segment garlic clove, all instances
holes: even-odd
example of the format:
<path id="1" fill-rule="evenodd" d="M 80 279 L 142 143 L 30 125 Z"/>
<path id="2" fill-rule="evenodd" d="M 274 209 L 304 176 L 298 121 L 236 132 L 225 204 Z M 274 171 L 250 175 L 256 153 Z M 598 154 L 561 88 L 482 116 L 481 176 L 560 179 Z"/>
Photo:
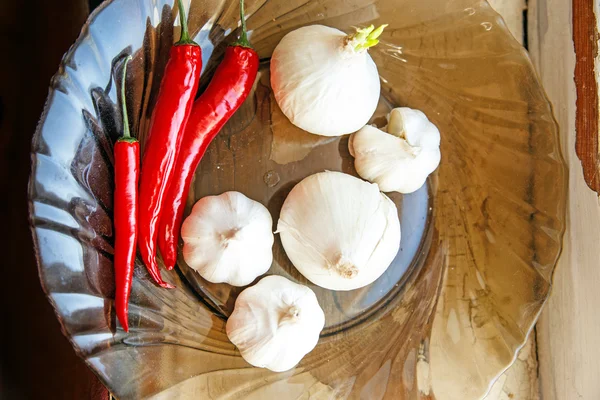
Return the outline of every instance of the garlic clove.
<path id="1" fill-rule="evenodd" d="M 393 202 L 380 192 L 377 185 L 368 183 L 347 174 L 327 171 L 307 177 L 294 187 L 286 199 L 281 211 L 278 228 L 285 252 L 299 272 L 316 285 L 333 290 L 352 290 L 368 285 L 378 278 L 390 265 L 399 249 L 400 237 L 400 226 L 396 208 Z"/>
<path id="2" fill-rule="evenodd" d="M 324 314 L 313 291 L 306 287 L 295 283 L 281 276 L 269 276 L 262 279 L 255 285 L 244 290 L 237 298 L 233 312 L 227 321 L 226 332 L 230 340 L 239 350 L 243 358 L 252 365 L 267 368 L 277 373 L 293 368 L 318 343 L 319 335 L 325 324 Z"/>
<path id="3" fill-rule="evenodd" d="M 274 240 L 272 232 L 272 219 L 267 209 L 261 204 L 237 192 L 227 192 L 217 196 L 207 196 L 198 201 L 194 206 L 191 213 L 182 225 L 182 238 L 184 242 L 183 256 L 187 264 L 207 280 L 214 283 L 228 283 L 235 286 L 245 286 L 267 271 L 272 263 L 272 247 Z"/>
<path id="4" fill-rule="evenodd" d="M 421 111 L 408 108 L 395 108 L 388 115 L 388 125 L 383 130 L 368 125 L 352 135 L 349 144 L 349 149 L 355 160 L 355 168 L 361 177 L 371 182 L 377 183 L 383 192 L 396 191 L 403 193 L 410 193 L 419 189 L 425 182 L 427 178 L 438 166 L 441 158 L 440 149 L 440 137 L 439 130 L 427 118 Z"/>
<path id="5" fill-rule="evenodd" d="M 431 148 L 440 147 L 440 133 L 436 126 L 428 120 L 426 116 L 422 111 L 405 107 L 400 107 L 392 110 L 387 116 L 388 123 L 387 132 L 399 137 L 403 138 L 412 146 Z"/>

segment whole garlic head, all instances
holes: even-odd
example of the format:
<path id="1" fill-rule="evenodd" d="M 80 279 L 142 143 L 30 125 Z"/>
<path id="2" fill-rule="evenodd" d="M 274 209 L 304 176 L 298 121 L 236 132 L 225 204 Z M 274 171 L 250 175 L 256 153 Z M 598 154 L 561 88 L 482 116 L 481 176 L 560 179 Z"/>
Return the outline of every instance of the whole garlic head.
<path id="1" fill-rule="evenodd" d="M 311 133 L 326 136 L 337 136 L 355 132 L 367 123 L 376 109 L 380 93 L 380 82 L 377 67 L 366 50 L 356 50 L 349 36 L 337 29 L 321 25 L 312 25 L 299 28 L 285 35 L 273 52 L 270 65 L 271 84 L 276 101 L 282 111 L 294 125 Z"/>
<path id="2" fill-rule="evenodd" d="M 349 151 L 355 158 L 355 167 L 358 173 L 362 178 L 379 185 L 380 189 L 385 192 L 396 191 L 402 193 L 411 193 L 417 190 L 424 184 L 426 179 L 438 166 L 441 158 L 440 149 L 440 133 L 436 126 L 428 120 L 424 113 L 418 110 L 403 107 L 393 109 L 388 115 L 388 125 L 382 129 L 367 125 L 351 136 L 349 143 Z"/>
<path id="3" fill-rule="evenodd" d="M 294 187 L 284 202 L 278 223 L 278 229 L 284 249 L 293 264 L 305 277 L 318 286 L 334 290 L 352 290 L 368 285 L 381 276 L 391 263 L 399 250 L 400 240 L 400 225 L 396 206 L 389 198 L 380 192 L 378 186 L 343 173 L 327 171 L 307 177 Z"/>
<path id="4" fill-rule="evenodd" d="M 257 277 L 265 273 L 269 269 L 273 259 L 272 248 L 274 241 L 271 215 L 263 205 L 238 192 L 227 192 L 217 196 L 208 196 L 201 199 L 195 204 L 191 212 L 182 225 L 181 235 L 184 242 L 183 256 L 187 264 L 207 280 L 214 283 L 227 283 L 237 287 L 249 284 Z"/>
<path id="5" fill-rule="evenodd" d="M 324 314 L 313 291 L 307 287 L 295 283 L 281 276 L 267 276 L 253 286 L 242 291 L 236 300 L 234 310 L 226 323 L 226 333 L 230 340 L 239 350 L 243 358 L 250 364 L 277 372 L 281 372 L 291 369 L 309 352 L 315 347 L 325 323 Z"/>

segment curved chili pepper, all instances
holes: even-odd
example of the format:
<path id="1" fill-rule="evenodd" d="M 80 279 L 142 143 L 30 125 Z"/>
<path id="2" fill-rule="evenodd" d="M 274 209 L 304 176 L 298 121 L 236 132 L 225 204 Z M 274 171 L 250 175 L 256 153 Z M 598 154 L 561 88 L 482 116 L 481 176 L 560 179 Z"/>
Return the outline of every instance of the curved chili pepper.
<path id="1" fill-rule="evenodd" d="M 119 138 L 114 147 L 115 173 L 114 208 L 115 244 L 114 262 L 116 287 L 115 300 L 116 314 L 124 330 L 128 333 L 128 305 L 131 289 L 136 251 L 137 231 L 137 212 L 139 165 L 139 154 L 140 148 L 138 140 L 130 136 L 126 104 L 125 87 L 127 64 L 131 59 L 130 55 L 124 62 L 123 67 L 121 87 L 121 94 L 123 121 L 123 136 Z"/>
<path id="2" fill-rule="evenodd" d="M 177 246 L 184 208 L 190 185 L 197 167 L 210 143 L 229 119 L 246 99 L 252 88 L 258 71 L 259 59 L 257 54 L 251 47 L 247 39 L 244 13 L 243 0 L 240 0 L 240 7 L 242 31 L 240 39 L 226 49 L 224 58 L 216 70 L 214 76 L 203 94 L 196 100 L 186 127 L 182 144 L 175 168 L 175 176 L 169 189 L 169 201 L 164 203 L 162 207 L 158 241 L 164 263 L 168 269 L 172 269 L 175 265 L 177 253 Z"/>
<path id="3" fill-rule="evenodd" d="M 169 60 L 166 66 L 152 117 L 147 144 L 144 149 L 140 187 L 139 244 L 142 259 L 155 282 L 164 288 L 173 288 L 171 284 L 164 282 L 160 274 L 156 258 L 157 230 L 162 206 L 173 176 L 173 169 L 183 136 L 184 129 L 190 114 L 198 85 L 202 61 L 200 47 L 188 37 L 187 25 L 181 0 L 178 0 L 182 31 L 180 40 L 171 48 Z"/>

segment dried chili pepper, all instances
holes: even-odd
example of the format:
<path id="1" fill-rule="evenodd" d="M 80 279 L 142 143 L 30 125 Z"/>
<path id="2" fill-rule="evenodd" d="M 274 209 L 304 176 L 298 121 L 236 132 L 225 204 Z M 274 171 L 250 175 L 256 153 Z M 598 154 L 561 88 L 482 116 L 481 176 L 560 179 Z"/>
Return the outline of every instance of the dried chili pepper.
<path id="1" fill-rule="evenodd" d="M 128 332 L 128 306 L 132 283 L 137 239 L 137 212 L 140 147 L 138 140 L 130 135 L 126 105 L 125 88 L 127 65 L 132 56 L 128 56 L 123 63 L 123 67 L 121 87 L 122 114 L 123 124 L 123 136 L 119 138 L 114 146 L 115 178 L 114 203 L 114 219 L 115 233 L 114 262 L 116 287 L 115 300 L 116 314 L 124 330 Z"/>
<path id="2" fill-rule="evenodd" d="M 189 38 L 184 10 L 180 0 L 178 0 L 180 19 L 182 28 L 180 41 L 171 48 L 169 60 L 166 66 L 151 121 L 148 140 L 143 153 L 140 188 L 139 219 L 139 245 L 142 258 L 150 274 L 159 285 L 166 288 L 174 287 L 162 280 L 156 259 L 157 230 L 161 211 L 173 174 L 173 169 L 185 127 L 190 114 L 197 89 L 202 63 L 200 47 Z"/>
<path id="3" fill-rule="evenodd" d="M 224 125 L 246 99 L 252 88 L 257 74 L 259 59 L 257 54 L 252 48 L 247 38 L 243 0 L 240 0 L 241 25 L 242 29 L 240 39 L 226 49 L 224 58 L 216 70 L 212 79 L 205 91 L 195 102 L 185 132 L 180 152 L 175 167 L 175 176 L 169 189 L 168 202 L 164 203 L 162 207 L 158 241 L 164 263 L 168 269 L 172 269 L 176 261 L 177 247 L 185 202 L 194 173 L 208 146 Z"/>

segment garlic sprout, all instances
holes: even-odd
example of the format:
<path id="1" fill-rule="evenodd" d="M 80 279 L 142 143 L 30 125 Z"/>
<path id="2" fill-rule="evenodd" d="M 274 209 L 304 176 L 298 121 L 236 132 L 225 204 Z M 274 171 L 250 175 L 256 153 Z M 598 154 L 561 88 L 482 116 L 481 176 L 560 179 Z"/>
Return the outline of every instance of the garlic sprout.
<path id="1" fill-rule="evenodd" d="M 330 27 L 319 25 L 313 25 L 300 28 L 287 34 L 276 47 L 271 58 L 271 85 L 277 102 L 282 111 L 293 124 L 311 133 L 327 136 L 337 136 L 354 132 L 368 122 L 377 107 L 380 91 L 380 84 L 377 67 L 366 50 L 376 44 L 386 24 L 376 29 L 372 25 L 351 35 Z"/>
<path id="2" fill-rule="evenodd" d="M 349 143 L 349 151 L 355 158 L 354 164 L 357 172 L 362 178 L 379 185 L 380 189 L 385 192 L 396 191 L 402 193 L 411 193 L 417 190 L 423 185 L 427 178 L 438 166 L 441 158 L 440 149 L 440 134 L 437 128 L 421 111 L 403 107 L 393 109 L 388 115 L 388 125 L 381 129 L 367 125 L 351 136 Z"/>
<path id="3" fill-rule="evenodd" d="M 272 229 L 272 219 L 269 212 L 262 204 L 250 199 L 238 192 L 227 192 L 217 196 L 208 196 L 201 199 L 195 204 L 191 212 L 182 225 L 181 235 L 184 242 L 183 256 L 187 264 L 207 280 L 214 283 L 228 283 L 234 286 L 243 286 L 249 284 L 257 277 L 267 272 L 272 262 L 272 247 L 274 240 Z"/>
<path id="4" fill-rule="evenodd" d="M 299 272 L 316 285 L 333 290 L 350 290 L 366 286 L 381 276 L 391 263 L 399 250 L 400 238 L 400 225 L 396 207 L 390 199 L 379 191 L 378 186 L 343 173 L 327 171 L 307 177 L 295 186 L 285 200 L 278 223 L 278 229 L 285 252 Z"/>
<path id="5" fill-rule="evenodd" d="M 257 284 L 242 291 L 236 300 L 234 310 L 227 322 L 226 329 L 227 336 L 238 349 L 245 360 L 254 366 L 267 368 L 273 371 L 279 372 L 291 369 L 309 352 L 316 346 L 325 322 L 324 314 L 313 291 L 307 287 L 295 283 L 281 276 L 269 276 L 260 280 Z"/>

